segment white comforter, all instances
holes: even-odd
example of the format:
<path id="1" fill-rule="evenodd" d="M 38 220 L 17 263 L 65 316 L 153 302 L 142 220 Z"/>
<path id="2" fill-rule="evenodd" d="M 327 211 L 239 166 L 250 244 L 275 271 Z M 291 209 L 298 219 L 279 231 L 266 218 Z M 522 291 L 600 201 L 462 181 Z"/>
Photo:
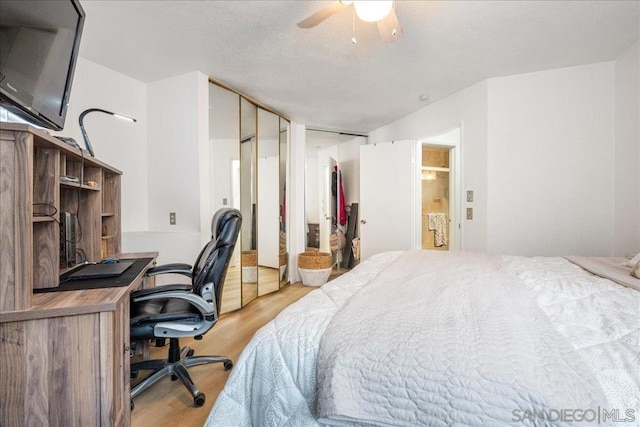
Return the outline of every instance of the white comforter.
<path id="1" fill-rule="evenodd" d="M 400 253 L 386 253 L 373 257 L 349 273 L 313 292 L 281 313 L 275 320 L 258 331 L 237 362 L 207 421 L 207 425 L 232 426 L 240 425 L 285 426 L 318 425 L 316 403 L 316 366 L 319 343 L 329 322 L 350 297 L 394 261 Z M 612 406 L 623 409 L 630 408 L 640 414 L 639 381 L 636 370 L 638 365 L 638 340 L 640 332 L 640 293 L 619 286 L 591 275 L 559 258 L 525 258 L 512 257 L 504 259 L 503 272 L 528 289 L 554 329 L 565 337 L 570 348 L 569 354 L 575 351 L 586 364 L 574 363 L 589 378 L 592 372 Z M 464 416 L 461 420 L 469 424 L 479 424 L 482 419 L 472 412 L 476 409 L 483 413 L 484 409 L 467 406 L 459 409 Z M 431 398 L 429 411 L 447 413 L 447 404 Z M 463 376 L 456 385 L 463 386 Z M 467 399 L 465 405 L 471 405 L 472 399 Z M 482 400 L 482 395 L 476 395 L 476 399 Z M 585 384 L 590 387 L 588 379 Z"/>

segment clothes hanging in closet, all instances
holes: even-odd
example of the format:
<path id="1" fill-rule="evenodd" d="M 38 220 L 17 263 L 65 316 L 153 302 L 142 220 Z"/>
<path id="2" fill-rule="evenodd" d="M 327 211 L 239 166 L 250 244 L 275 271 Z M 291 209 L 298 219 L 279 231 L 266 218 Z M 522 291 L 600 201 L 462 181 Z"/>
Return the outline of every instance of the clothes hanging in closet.
<path id="1" fill-rule="evenodd" d="M 334 208 L 333 216 L 337 222 L 341 226 L 345 226 L 347 222 L 346 204 L 345 201 L 341 171 L 338 170 L 338 166 L 334 166 L 332 174 L 332 196 L 335 203 L 333 204 Z M 339 180 L 339 190 L 338 187 L 338 182 Z M 339 193 L 339 199 L 337 196 Z"/>

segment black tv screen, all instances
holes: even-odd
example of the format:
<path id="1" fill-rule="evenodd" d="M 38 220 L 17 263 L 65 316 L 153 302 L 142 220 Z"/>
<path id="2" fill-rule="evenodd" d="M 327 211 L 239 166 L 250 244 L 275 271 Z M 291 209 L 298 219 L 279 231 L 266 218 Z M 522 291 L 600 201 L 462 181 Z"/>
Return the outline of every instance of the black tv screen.
<path id="1" fill-rule="evenodd" d="M 52 1 L 48 0 L 30 0 L 16 1 L 0 0 L 0 102 L 4 108 L 20 116 L 26 120 L 49 129 L 61 130 L 64 125 L 67 108 L 85 15 L 84 11 L 77 0 Z"/>

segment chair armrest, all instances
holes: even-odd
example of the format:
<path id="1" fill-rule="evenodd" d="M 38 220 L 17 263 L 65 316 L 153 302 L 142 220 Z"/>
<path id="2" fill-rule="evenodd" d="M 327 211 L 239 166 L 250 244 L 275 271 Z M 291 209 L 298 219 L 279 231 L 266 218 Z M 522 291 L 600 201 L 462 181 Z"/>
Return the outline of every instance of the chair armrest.
<path id="1" fill-rule="evenodd" d="M 179 290 L 169 290 L 161 292 L 150 294 L 131 296 L 134 303 L 159 299 L 177 299 L 185 301 L 198 310 L 202 316 L 202 320 L 195 323 L 191 322 L 187 323 L 176 321 L 161 322 L 154 325 L 154 336 L 161 338 L 177 338 L 202 335 L 217 323 L 218 317 L 215 301 L 215 295 L 213 305 L 196 294 Z"/>
<path id="2" fill-rule="evenodd" d="M 166 264 L 154 267 L 147 270 L 146 275 L 149 276 L 153 276 L 161 274 L 181 274 L 192 278 L 192 266 L 188 264 L 182 263 L 173 263 L 171 264 Z"/>
<path id="3" fill-rule="evenodd" d="M 162 293 L 172 291 L 191 292 L 191 285 L 183 284 L 170 284 L 166 285 L 160 285 L 152 288 L 142 289 L 131 292 L 130 297 L 135 303 L 135 298 L 142 296 Z"/>
<path id="4" fill-rule="evenodd" d="M 159 292 L 151 293 L 144 292 L 154 290 L 154 288 L 146 290 L 140 290 L 144 294 L 131 295 L 131 299 L 134 303 L 158 299 L 180 299 L 189 302 L 192 306 L 196 307 L 201 314 L 206 318 L 212 316 L 217 317 L 215 306 L 209 303 L 202 298 L 190 292 L 186 292 L 183 290 L 163 290 Z M 167 285 L 170 287 L 174 287 L 176 285 Z M 210 321 L 214 319 L 206 319 Z"/>

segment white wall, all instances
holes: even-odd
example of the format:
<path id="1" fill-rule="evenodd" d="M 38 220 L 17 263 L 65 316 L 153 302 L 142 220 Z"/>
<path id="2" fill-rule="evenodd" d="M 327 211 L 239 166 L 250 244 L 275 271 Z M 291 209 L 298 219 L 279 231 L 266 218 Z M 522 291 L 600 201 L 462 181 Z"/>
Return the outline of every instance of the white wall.
<path id="1" fill-rule="evenodd" d="M 147 175 L 147 103 L 146 84 L 80 57 L 77 63 L 67 116 L 64 129 L 56 134 L 74 138 L 82 147 L 84 144 L 78 121 L 80 113 L 89 108 L 100 108 L 138 119 L 136 124 L 99 112 L 91 113 L 85 116 L 84 124 L 97 158 L 122 171 L 122 232 L 146 230 L 148 226 L 148 202 L 146 196 L 148 186 Z"/>
<path id="2" fill-rule="evenodd" d="M 460 204 L 474 208 L 474 220 L 463 220 L 463 249 L 525 255 L 631 255 L 640 250 L 640 168 L 638 110 L 638 43 L 615 61 L 492 79 L 474 85 L 370 133 L 369 143 L 406 139 L 424 139 L 461 124 L 462 191 L 474 190 L 474 202 Z"/>
<path id="3" fill-rule="evenodd" d="M 148 84 L 149 147 L 148 151 L 149 185 L 148 197 L 149 201 L 149 229 L 159 231 L 200 231 L 200 180 L 198 167 L 200 160 L 200 129 L 199 81 L 203 74 L 195 72 Z M 176 225 L 169 225 L 169 212 L 176 212 L 177 221 Z M 208 146 L 208 136 L 203 145 Z"/>
<path id="4" fill-rule="evenodd" d="M 608 62 L 576 67 L 497 78 L 488 80 L 488 173 L 487 248 L 489 252 L 530 256 L 537 255 L 612 255 L 614 150 L 614 63 Z"/>
<path id="5" fill-rule="evenodd" d="M 469 190 L 474 190 L 474 201 L 471 205 L 474 209 L 474 219 L 462 221 L 463 240 L 462 249 L 469 251 L 486 251 L 487 243 L 487 83 L 484 81 L 464 89 L 385 126 L 372 131 L 369 135 L 368 144 L 372 143 L 408 139 L 424 139 L 430 136 L 437 135 L 456 127 L 461 127 L 462 185 L 463 193 Z"/>
<path id="6" fill-rule="evenodd" d="M 640 252 L 640 110 L 639 106 L 640 92 L 640 76 L 639 61 L 640 43 L 636 42 L 615 61 L 615 180 L 614 187 L 615 191 L 614 212 L 614 246 L 613 251 L 616 256 L 634 255 Z"/>
<path id="7" fill-rule="evenodd" d="M 210 208 L 208 118 L 208 79 L 203 73 L 193 72 L 148 84 L 148 95 L 149 141 L 147 154 L 149 183 L 147 193 L 149 208 L 149 233 L 139 233 L 126 239 L 129 246 L 141 250 L 160 250 L 159 262 L 185 262 L 192 263 L 201 248 L 203 239 L 210 234 L 210 217 L 208 213 Z M 176 212 L 176 225 L 169 225 L 169 212 Z"/>

